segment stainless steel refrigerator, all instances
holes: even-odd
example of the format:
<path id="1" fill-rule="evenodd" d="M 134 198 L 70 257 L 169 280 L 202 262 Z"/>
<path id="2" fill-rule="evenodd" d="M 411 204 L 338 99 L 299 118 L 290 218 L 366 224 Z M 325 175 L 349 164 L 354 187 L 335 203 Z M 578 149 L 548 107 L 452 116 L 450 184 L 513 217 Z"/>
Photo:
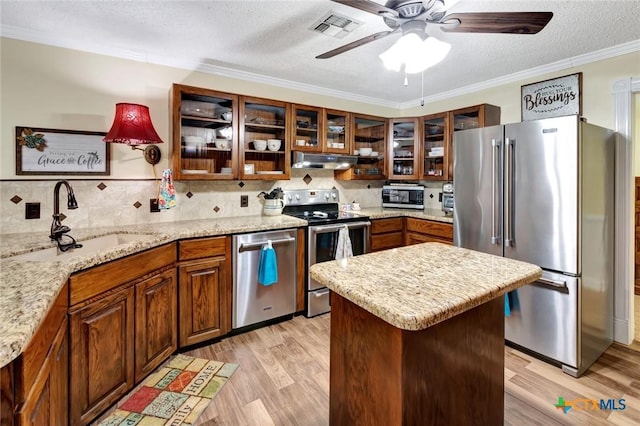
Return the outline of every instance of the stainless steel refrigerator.
<path id="1" fill-rule="evenodd" d="M 505 338 L 509 342 L 534 353 L 545 360 L 562 366 L 563 371 L 576 377 L 582 374 L 613 341 L 614 230 L 614 136 L 612 131 L 583 122 L 576 116 L 561 117 L 460 131 L 454 134 L 454 244 L 462 247 L 537 264 L 543 269 L 543 277 L 538 281 L 509 294 L 507 299 L 510 315 L 505 315 Z"/>

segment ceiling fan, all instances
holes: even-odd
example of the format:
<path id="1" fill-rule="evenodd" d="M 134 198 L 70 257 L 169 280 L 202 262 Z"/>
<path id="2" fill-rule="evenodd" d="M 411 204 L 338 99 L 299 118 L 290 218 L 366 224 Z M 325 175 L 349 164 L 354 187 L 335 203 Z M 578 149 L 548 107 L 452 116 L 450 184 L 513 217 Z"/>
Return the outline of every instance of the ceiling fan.
<path id="1" fill-rule="evenodd" d="M 376 33 L 316 56 L 317 59 L 327 59 L 343 53 L 360 46 L 393 34 L 418 34 L 424 41 L 427 27 L 431 25 L 439 25 L 444 32 L 490 33 L 523 34 L 534 34 L 543 29 L 553 16 L 553 12 L 489 12 L 455 13 L 446 16 L 446 11 L 459 0 L 388 0 L 384 6 L 369 0 L 330 0 L 342 4 L 382 17 L 389 30 Z"/>

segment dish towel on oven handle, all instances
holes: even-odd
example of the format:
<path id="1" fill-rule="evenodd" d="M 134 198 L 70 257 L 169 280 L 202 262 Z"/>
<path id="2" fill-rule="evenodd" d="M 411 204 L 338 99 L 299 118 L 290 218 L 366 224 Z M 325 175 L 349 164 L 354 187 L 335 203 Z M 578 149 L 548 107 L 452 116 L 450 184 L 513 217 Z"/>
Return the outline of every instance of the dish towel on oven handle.
<path id="1" fill-rule="evenodd" d="M 340 229 L 338 235 L 338 239 L 335 257 L 335 259 L 341 259 L 353 256 L 352 245 L 349 234 L 349 230 L 346 225 Z"/>
<path id="2" fill-rule="evenodd" d="M 268 286 L 277 283 L 278 279 L 277 259 L 275 250 L 272 246 L 271 240 L 267 240 L 267 243 L 263 245 L 260 251 L 258 270 L 258 281 L 261 285 Z"/>

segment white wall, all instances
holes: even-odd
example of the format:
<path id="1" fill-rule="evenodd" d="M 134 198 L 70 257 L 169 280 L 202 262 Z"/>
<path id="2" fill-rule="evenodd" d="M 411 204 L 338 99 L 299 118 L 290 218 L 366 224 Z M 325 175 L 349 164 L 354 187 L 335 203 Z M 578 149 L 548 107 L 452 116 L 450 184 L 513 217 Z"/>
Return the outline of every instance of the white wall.
<path id="1" fill-rule="evenodd" d="M 168 167 L 171 141 L 170 126 L 170 92 L 173 82 L 235 93 L 340 109 L 375 115 L 390 116 L 397 112 L 388 108 L 222 77 L 180 69 L 138 62 L 4 38 L 0 38 L 1 86 L 0 157 L 0 179 L 15 179 L 15 126 L 81 130 L 107 132 L 112 124 L 116 102 L 140 103 L 149 106 L 155 128 L 165 143 L 160 146 L 163 158 L 159 167 Z M 151 167 L 142 159 L 141 153 L 121 145 L 113 145 L 112 149 L 111 178 L 153 178 Z"/>
<path id="2" fill-rule="evenodd" d="M 42 231 L 48 228 L 52 180 L 58 180 L 58 176 L 15 176 L 15 126 L 24 126 L 106 132 L 111 126 L 116 102 L 134 102 L 148 105 L 157 131 L 165 142 L 161 147 L 163 158 L 158 169 L 169 167 L 170 149 L 170 90 L 173 82 L 236 93 L 383 116 L 413 116 L 444 111 L 481 103 L 490 103 L 501 107 L 503 123 L 520 121 L 520 85 L 577 72 L 583 72 L 583 114 L 589 122 L 612 128 L 613 124 L 613 102 L 610 88 L 613 81 L 640 73 L 640 53 L 629 54 L 446 100 L 428 103 L 424 106 L 400 110 L 218 76 L 9 39 L 0 38 L 0 211 L 2 217 L 0 232 Z M 74 183 L 83 200 L 81 208 L 70 214 L 69 225 L 83 227 L 127 223 L 152 222 L 258 214 L 260 206 L 251 202 L 248 209 L 236 210 L 240 194 L 254 195 L 279 185 L 294 188 L 307 187 L 302 179 L 306 173 L 294 173 L 291 181 L 251 183 L 241 189 L 236 182 L 178 183 L 179 209 L 164 213 L 149 214 L 148 199 L 154 197 L 155 185 L 149 179 L 153 177 L 152 169 L 142 158 L 141 153 L 126 146 L 112 145 L 111 177 L 79 178 Z M 365 207 L 379 203 L 381 182 L 334 182 L 330 175 L 311 172 L 314 187 L 338 187 L 345 202 L 358 199 Z M 24 205 L 26 201 L 42 202 L 42 220 L 24 220 Z M 640 149 L 636 149 L 636 175 L 640 169 Z M 104 180 L 109 188 L 101 192 L 95 185 Z M 195 188 L 199 196 L 190 198 L 183 195 Z M 25 201 L 15 203 L 7 201 L 16 194 Z M 137 200 L 144 205 L 138 209 L 132 206 Z M 437 194 L 438 183 L 432 183 L 433 192 Z M 212 209 L 216 206 L 223 208 L 215 213 Z"/>

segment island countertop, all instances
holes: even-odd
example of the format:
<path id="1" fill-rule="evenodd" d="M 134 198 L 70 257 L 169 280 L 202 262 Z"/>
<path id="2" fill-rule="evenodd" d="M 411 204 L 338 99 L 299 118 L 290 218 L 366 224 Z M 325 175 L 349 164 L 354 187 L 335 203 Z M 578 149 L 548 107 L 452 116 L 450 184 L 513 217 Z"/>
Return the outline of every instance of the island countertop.
<path id="1" fill-rule="evenodd" d="M 338 294 L 397 328 L 412 331 L 425 329 L 534 281 L 541 276 L 541 270 L 537 265 L 439 243 L 425 243 L 332 261 L 315 264 L 310 267 L 310 276 Z"/>

